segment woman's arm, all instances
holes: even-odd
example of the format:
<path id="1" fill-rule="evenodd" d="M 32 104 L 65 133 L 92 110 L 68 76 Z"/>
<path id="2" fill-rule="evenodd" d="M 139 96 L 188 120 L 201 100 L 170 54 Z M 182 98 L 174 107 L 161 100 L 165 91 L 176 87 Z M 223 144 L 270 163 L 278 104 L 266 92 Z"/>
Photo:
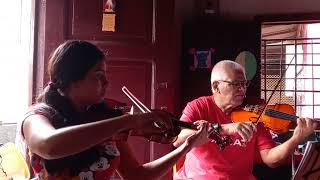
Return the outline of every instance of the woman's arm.
<path id="1" fill-rule="evenodd" d="M 231 135 L 238 134 L 242 137 L 244 141 L 250 141 L 250 140 L 252 137 L 254 131 L 258 131 L 257 130 L 255 126 L 252 122 L 237 122 L 239 123 L 235 123 L 221 124 L 221 132 L 219 132 L 223 135 Z M 179 135 L 177 141 L 172 144 L 176 147 L 180 146 L 185 141 L 187 137 L 194 133 L 194 130 L 188 129 L 182 129 Z M 211 127 L 209 127 L 209 132 L 211 129 Z"/>
<path id="2" fill-rule="evenodd" d="M 22 132 L 30 149 L 35 153 L 46 159 L 55 159 L 64 157 L 78 153 L 98 144 L 120 132 L 132 129 L 139 129 L 143 128 L 154 132 L 163 130 L 155 127 L 154 128 L 153 122 L 157 121 L 164 122 L 170 118 L 163 113 L 159 112 L 150 113 L 135 115 L 125 115 L 95 122 L 78 125 L 57 129 L 54 128 L 46 117 L 41 115 L 32 115 L 25 119 L 22 125 Z"/>
<path id="3" fill-rule="evenodd" d="M 192 135 L 187 138 L 185 142 L 181 144 L 181 145 L 171 152 L 160 158 L 151 162 L 141 165 L 137 161 L 134 156 L 128 144 L 123 142 L 116 145 L 119 149 L 121 158 L 120 165 L 118 169 L 121 176 L 125 179 L 142 179 L 147 180 L 152 179 L 156 179 L 160 178 L 166 174 L 173 166 L 176 162 L 194 147 L 205 143 L 209 141 L 207 137 L 208 133 L 208 123 L 204 120 L 198 127 L 199 130 L 194 132 Z"/>
<path id="4" fill-rule="evenodd" d="M 187 138 L 188 137 L 196 132 L 195 130 L 189 129 L 182 129 L 178 136 L 177 140 L 173 143 L 173 146 L 178 147 L 182 144 L 184 143 Z"/>

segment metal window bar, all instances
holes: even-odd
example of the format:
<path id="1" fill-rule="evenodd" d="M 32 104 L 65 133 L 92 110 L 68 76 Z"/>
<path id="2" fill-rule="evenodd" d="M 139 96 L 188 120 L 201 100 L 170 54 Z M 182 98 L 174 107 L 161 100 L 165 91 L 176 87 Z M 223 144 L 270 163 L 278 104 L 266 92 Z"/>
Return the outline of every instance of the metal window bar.
<path id="1" fill-rule="evenodd" d="M 311 45 L 311 53 L 313 54 L 313 47 L 314 47 L 313 44 L 313 40 L 311 40 L 312 44 Z M 315 104 L 314 100 L 315 98 L 314 93 L 312 93 L 312 97 L 314 98 L 312 100 L 313 104 L 312 102 L 313 106 Z M 313 110 L 312 113 L 313 111 L 313 116 L 311 117 L 314 117 L 315 116 L 314 111 L 315 113 L 315 108 L 316 107 L 312 106 Z M 313 79 L 312 80 L 312 88 L 314 91 L 314 79 Z M 314 76 L 314 75 L 313 71 L 314 67 L 312 65 L 312 75 L 311 73 L 312 77 L 312 79 Z M 314 64 L 314 62 L 313 55 L 310 57 L 312 58 L 312 64 Z"/>
<path id="2" fill-rule="evenodd" d="M 297 40 L 294 40 L 295 52 L 295 56 L 294 54 L 295 62 L 294 60 L 295 64 L 295 74 L 294 72 L 295 76 L 294 81 L 295 82 L 294 89 L 294 99 L 295 97 L 294 106 L 296 110 L 297 104 L 297 94 L 296 90 L 297 82 L 296 76 L 297 78 Z"/>
<path id="3" fill-rule="evenodd" d="M 278 81 L 284 71 L 287 66 L 293 66 L 290 68 L 294 68 L 294 77 L 286 77 L 286 73 L 280 85 L 272 98 L 271 103 L 287 103 L 294 106 L 297 111 L 297 116 L 302 111 L 302 107 L 312 107 L 312 114 L 310 113 L 311 118 L 318 118 L 319 114 L 315 115 L 315 111 L 320 108 L 319 103 L 315 101 L 316 98 L 315 93 L 320 93 L 320 88 L 315 86 L 320 79 L 319 75 L 313 74 L 320 68 L 319 51 L 315 52 L 314 45 L 320 43 L 320 38 L 301 38 L 297 39 L 292 39 L 262 40 L 261 43 L 261 90 L 261 98 L 266 100 L 270 97 L 271 92 L 274 88 L 275 83 Z M 297 96 L 308 93 L 312 93 L 312 101 L 307 104 L 300 100 L 302 98 Z M 298 52 L 298 46 L 302 46 L 304 45 L 311 45 L 310 52 Z M 301 77 L 301 72 L 306 70 L 307 67 L 310 67 L 311 72 L 311 76 L 305 77 Z M 304 61 L 298 62 L 298 56 L 302 57 L 303 59 L 311 55 L 311 64 L 309 64 Z M 294 57 L 292 64 L 287 64 L 286 59 L 289 55 Z M 294 81 L 293 88 L 287 88 L 285 84 L 289 81 Z M 287 46 L 294 46 L 294 53 L 285 51 Z M 311 87 L 307 88 L 299 85 L 301 82 L 306 83 L 310 83 Z M 292 93 L 291 96 L 286 95 L 286 93 Z M 275 50 L 275 47 L 278 47 L 278 50 Z M 314 58 L 317 56 L 317 59 Z"/>

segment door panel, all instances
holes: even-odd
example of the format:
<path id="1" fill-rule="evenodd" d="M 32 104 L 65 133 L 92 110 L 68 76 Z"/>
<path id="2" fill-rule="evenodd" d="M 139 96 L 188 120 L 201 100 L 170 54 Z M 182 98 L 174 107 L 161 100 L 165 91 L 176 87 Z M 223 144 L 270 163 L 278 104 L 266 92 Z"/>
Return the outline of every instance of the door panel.
<path id="1" fill-rule="evenodd" d="M 109 82 L 108 88 L 106 93 L 108 98 L 114 98 L 131 106 L 132 102 L 122 93 L 121 88 L 125 86 L 143 103 L 148 107 L 151 107 L 151 94 L 153 90 L 151 84 L 154 79 L 154 72 L 152 69 L 152 61 L 136 61 L 125 59 L 127 60 L 112 59 L 107 62 L 107 78 Z"/>
<path id="2" fill-rule="evenodd" d="M 129 41 L 144 41 L 146 42 L 151 40 L 152 20 L 152 11 L 153 13 L 152 1 L 148 0 L 138 0 L 134 1 L 118 0 L 116 2 L 116 32 L 106 32 L 102 31 L 102 16 L 103 2 L 102 0 L 98 1 L 99 0 L 90 1 L 90 3 L 86 0 L 71 0 L 69 6 L 69 13 L 70 28 L 68 32 L 71 38 L 77 38 L 95 40 L 104 40 L 108 41 L 113 40 L 128 42 Z"/>
<path id="3" fill-rule="evenodd" d="M 153 90 L 151 85 L 154 78 L 154 72 L 152 68 L 153 65 L 151 60 L 125 59 L 119 59 L 113 58 L 108 60 L 107 67 L 107 78 L 109 82 L 106 94 L 107 98 L 112 98 L 125 103 L 130 106 L 134 105 L 126 95 L 125 96 L 121 89 L 124 85 L 143 103 L 149 108 L 153 99 L 151 99 Z M 141 137 L 130 137 L 128 141 L 133 148 L 136 157 L 140 163 L 148 162 L 150 155 L 150 143 L 145 139 Z M 141 113 L 138 108 L 134 106 L 134 113 Z"/>

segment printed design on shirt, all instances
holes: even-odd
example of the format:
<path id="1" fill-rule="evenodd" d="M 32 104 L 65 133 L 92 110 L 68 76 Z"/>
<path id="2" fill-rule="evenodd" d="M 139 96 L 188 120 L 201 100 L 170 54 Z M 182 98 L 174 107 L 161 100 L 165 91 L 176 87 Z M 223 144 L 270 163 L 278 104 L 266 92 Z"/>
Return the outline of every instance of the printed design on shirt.
<path id="1" fill-rule="evenodd" d="M 105 174 L 110 174 L 109 171 L 113 171 L 115 167 L 111 166 L 111 165 L 114 159 L 115 159 L 120 156 L 120 153 L 115 144 L 111 142 L 106 142 L 102 144 L 95 147 L 98 151 L 99 155 L 100 156 L 98 160 L 90 165 L 81 169 L 80 171 L 76 172 L 76 178 L 82 180 L 92 180 L 104 175 Z M 43 159 L 37 155 L 32 153 L 31 157 L 31 161 L 33 169 L 35 173 L 39 180 L 48 179 L 58 179 L 66 177 L 71 178 L 70 174 L 68 172 L 68 168 L 54 176 L 49 175 L 45 169 L 42 163 L 43 163 Z"/>
<path id="2" fill-rule="evenodd" d="M 42 162 L 40 157 L 36 155 L 32 155 L 31 157 L 31 161 L 33 169 L 36 173 L 41 172 L 41 171 L 43 168 Z"/>
<path id="3" fill-rule="evenodd" d="M 104 157 L 100 157 L 100 159 L 96 162 L 91 165 L 90 168 L 91 171 L 101 171 L 105 170 L 110 167 L 110 165 L 108 159 Z"/>
<path id="4" fill-rule="evenodd" d="M 228 144 L 234 146 L 246 147 L 246 143 L 247 144 L 243 139 L 236 139 L 232 141 L 231 144 Z M 213 139 L 211 142 L 216 144 L 216 143 Z"/>
<path id="5" fill-rule="evenodd" d="M 80 172 L 79 175 L 80 180 L 94 180 L 94 177 L 92 172 L 90 171 L 86 171 L 88 172 Z"/>
<path id="6" fill-rule="evenodd" d="M 119 156 L 120 154 L 120 153 L 117 148 L 117 147 L 112 144 L 106 144 L 104 145 L 105 149 L 105 153 L 112 156 Z"/>
<path id="7" fill-rule="evenodd" d="M 246 147 L 246 142 L 242 139 L 236 139 L 229 145 L 244 147 Z"/>

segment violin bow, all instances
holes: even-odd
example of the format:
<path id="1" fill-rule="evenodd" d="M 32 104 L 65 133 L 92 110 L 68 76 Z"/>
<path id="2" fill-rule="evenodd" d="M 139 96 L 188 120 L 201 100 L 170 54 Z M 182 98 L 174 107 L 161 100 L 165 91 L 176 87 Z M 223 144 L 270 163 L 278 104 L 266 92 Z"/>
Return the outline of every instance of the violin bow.
<path id="1" fill-rule="evenodd" d="M 148 108 L 137 98 L 124 86 L 122 88 L 123 93 L 144 113 L 150 112 L 152 111 Z M 225 146 L 229 144 L 230 143 L 230 139 L 228 136 L 224 137 L 222 137 L 219 133 L 215 133 L 213 132 L 211 137 L 219 147 L 222 151 L 225 147 Z M 173 126 L 177 127 L 182 127 L 190 129 L 197 130 L 197 126 L 191 123 L 185 122 L 175 118 L 172 116 L 171 118 Z M 157 127 L 161 127 L 155 122 L 154 125 Z M 151 159 L 153 159 L 152 157 Z M 152 150 L 153 152 L 153 149 Z"/>
<path id="2" fill-rule="evenodd" d="M 276 90 L 279 86 L 281 82 L 281 81 L 283 78 L 285 73 L 288 69 L 294 58 L 294 56 L 293 56 L 290 62 L 284 71 L 284 73 L 282 73 L 280 78 L 271 94 L 264 105 L 263 106 L 262 111 L 260 111 L 260 113 L 258 117 L 258 119 L 255 123 L 256 126 L 260 121 L 262 117 L 262 116 L 266 110 L 267 106 L 269 103 Z"/>
<path id="3" fill-rule="evenodd" d="M 138 107 L 141 111 L 142 112 L 144 113 L 151 112 L 151 110 L 145 106 L 142 102 L 131 93 L 127 87 L 123 86 L 122 89 L 123 93 Z"/>
<path id="4" fill-rule="evenodd" d="M 123 93 L 141 110 L 141 112 L 146 113 L 151 112 L 151 110 L 145 106 L 142 102 L 131 93 L 127 87 L 123 86 L 122 89 Z M 182 121 L 181 121 L 177 119 L 172 116 L 172 122 L 174 126 L 184 127 L 185 128 L 197 130 L 197 129 L 196 125 Z M 157 127 L 161 127 L 160 126 L 155 123 L 156 128 Z"/>

